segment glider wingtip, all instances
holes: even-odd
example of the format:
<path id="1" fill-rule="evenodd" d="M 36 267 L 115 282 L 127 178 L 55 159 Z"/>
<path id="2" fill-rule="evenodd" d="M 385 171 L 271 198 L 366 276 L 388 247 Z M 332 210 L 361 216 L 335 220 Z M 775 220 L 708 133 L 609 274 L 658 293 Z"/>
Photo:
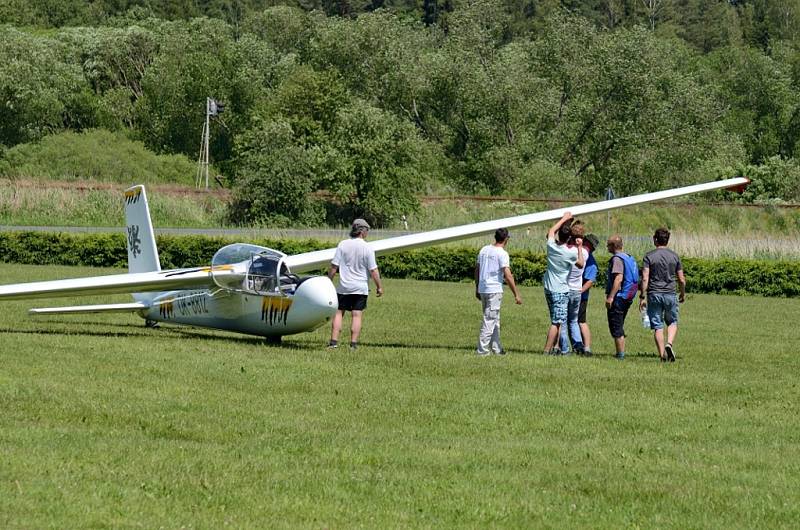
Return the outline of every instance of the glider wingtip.
<path id="1" fill-rule="evenodd" d="M 745 182 L 738 184 L 725 188 L 726 190 L 741 194 L 745 191 L 748 186 L 750 185 L 751 181 L 749 178 L 743 177 Z"/>

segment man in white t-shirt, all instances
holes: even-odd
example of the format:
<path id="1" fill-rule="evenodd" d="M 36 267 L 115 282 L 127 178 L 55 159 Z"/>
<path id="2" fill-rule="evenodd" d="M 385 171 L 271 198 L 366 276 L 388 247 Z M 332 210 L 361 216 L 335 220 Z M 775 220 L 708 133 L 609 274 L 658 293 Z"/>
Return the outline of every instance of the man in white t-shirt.
<path id="1" fill-rule="evenodd" d="M 503 285 L 504 279 L 514 295 L 516 304 L 521 304 L 522 301 L 510 269 L 510 258 L 505 248 L 509 238 L 508 229 L 502 228 L 495 231 L 495 244 L 483 246 L 478 256 L 475 270 L 476 296 L 482 303 L 483 318 L 479 334 L 477 352 L 478 356 L 488 356 L 493 351 L 500 356 L 505 354 L 500 341 L 500 311 L 503 293 Z"/>
<path id="2" fill-rule="evenodd" d="M 368 223 L 362 219 L 357 219 L 353 221 L 350 233 L 350 239 L 343 240 L 338 245 L 327 276 L 332 280 L 338 271 L 340 277 L 337 289 L 338 301 L 338 309 L 333 318 L 329 348 L 338 348 L 338 340 L 345 311 L 350 311 L 352 316 L 351 323 L 351 336 L 350 349 L 356 349 L 362 325 L 363 312 L 366 307 L 369 290 L 368 280 L 371 276 L 376 286 L 376 294 L 379 298 L 383 293 L 382 284 L 377 265 L 374 251 L 365 241 L 370 228 Z"/>

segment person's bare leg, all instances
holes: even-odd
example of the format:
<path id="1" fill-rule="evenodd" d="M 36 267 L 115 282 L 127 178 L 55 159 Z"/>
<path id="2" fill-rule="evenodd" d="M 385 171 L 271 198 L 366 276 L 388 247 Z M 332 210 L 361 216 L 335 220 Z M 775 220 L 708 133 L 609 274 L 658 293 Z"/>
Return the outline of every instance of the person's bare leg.
<path id="1" fill-rule="evenodd" d="M 544 353 L 548 353 L 552 350 L 555 345 L 560 333 L 560 324 L 552 324 L 548 330 Z"/>
<path id="2" fill-rule="evenodd" d="M 673 346 L 675 341 L 678 330 L 678 325 L 674 323 L 667 326 L 667 343 Z"/>
<path id="3" fill-rule="evenodd" d="M 658 354 L 662 360 L 666 359 L 664 337 L 663 328 L 661 329 L 654 330 L 654 340 L 657 347 Z"/>
<path id="4" fill-rule="evenodd" d="M 614 338 L 615 345 L 616 351 L 617 354 L 626 352 L 625 351 L 625 338 L 623 335 L 622 337 Z"/>
<path id="5" fill-rule="evenodd" d="M 581 332 L 582 337 L 585 351 L 591 351 L 591 333 L 589 327 L 587 323 L 580 323 L 579 325 Z"/>
<path id="6" fill-rule="evenodd" d="M 337 344 L 341 329 L 344 312 L 343 310 L 337 310 L 334 315 L 332 320 L 331 331 L 331 344 Z"/>
<path id="7" fill-rule="evenodd" d="M 358 341 L 360 334 L 362 325 L 362 321 L 363 311 L 357 310 L 352 311 L 351 334 L 351 343 L 355 343 Z"/>

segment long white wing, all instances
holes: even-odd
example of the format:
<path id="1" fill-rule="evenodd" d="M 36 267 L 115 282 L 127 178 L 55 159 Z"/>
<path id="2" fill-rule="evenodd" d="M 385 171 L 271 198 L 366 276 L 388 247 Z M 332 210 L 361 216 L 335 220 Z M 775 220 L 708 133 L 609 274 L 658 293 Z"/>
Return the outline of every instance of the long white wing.
<path id="1" fill-rule="evenodd" d="M 211 267 L 199 267 L 201 268 L 181 269 L 153 272 L 114 275 L 16 284 L 0 286 L 0 300 L 27 299 L 99 294 L 132 293 L 189 289 L 211 288 L 215 285 L 211 273 Z M 222 275 L 235 274 L 233 270 L 222 268 L 214 268 L 214 276 L 218 278 Z"/>
<path id="2" fill-rule="evenodd" d="M 98 294 L 133 293 L 190 289 L 213 288 L 217 279 L 224 275 L 242 275 L 224 265 L 213 270 L 208 267 L 122 274 L 94 277 L 17 284 L 0 286 L 0 300 L 27 299 Z M 379 256 L 406 250 L 493 233 L 498 227 L 517 228 L 560 218 L 566 210 L 577 216 L 701 192 L 746 185 L 749 181 L 743 177 L 721 181 L 565 208 L 414 234 L 370 242 L 371 246 Z M 287 256 L 284 262 L 294 272 L 298 273 L 316 270 L 329 264 L 336 250 L 332 249 Z"/>
<path id="3" fill-rule="evenodd" d="M 501 219 L 413 234 L 369 242 L 377 256 L 386 255 L 400 251 L 464 239 L 481 235 L 492 234 L 499 228 L 517 228 L 558 219 L 568 210 L 575 216 L 606 211 L 624 207 L 714 190 L 744 186 L 750 182 L 745 178 L 734 178 L 725 180 L 610 200 Z M 334 256 L 335 248 L 299 254 L 286 257 L 285 262 L 293 272 L 298 273 L 316 270 L 328 266 Z"/>

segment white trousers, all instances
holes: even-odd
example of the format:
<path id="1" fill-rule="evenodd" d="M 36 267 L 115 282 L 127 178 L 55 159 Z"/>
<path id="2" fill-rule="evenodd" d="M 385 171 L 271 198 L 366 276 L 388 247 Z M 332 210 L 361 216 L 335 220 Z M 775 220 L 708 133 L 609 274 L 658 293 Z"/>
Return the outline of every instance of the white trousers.
<path id="1" fill-rule="evenodd" d="M 480 293 L 483 316 L 479 336 L 477 351 L 480 354 L 485 354 L 490 352 L 489 347 L 495 353 L 499 353 L 503 350 L 500 340 L 500 310 L 502 301 L 503 293 Z"/>

